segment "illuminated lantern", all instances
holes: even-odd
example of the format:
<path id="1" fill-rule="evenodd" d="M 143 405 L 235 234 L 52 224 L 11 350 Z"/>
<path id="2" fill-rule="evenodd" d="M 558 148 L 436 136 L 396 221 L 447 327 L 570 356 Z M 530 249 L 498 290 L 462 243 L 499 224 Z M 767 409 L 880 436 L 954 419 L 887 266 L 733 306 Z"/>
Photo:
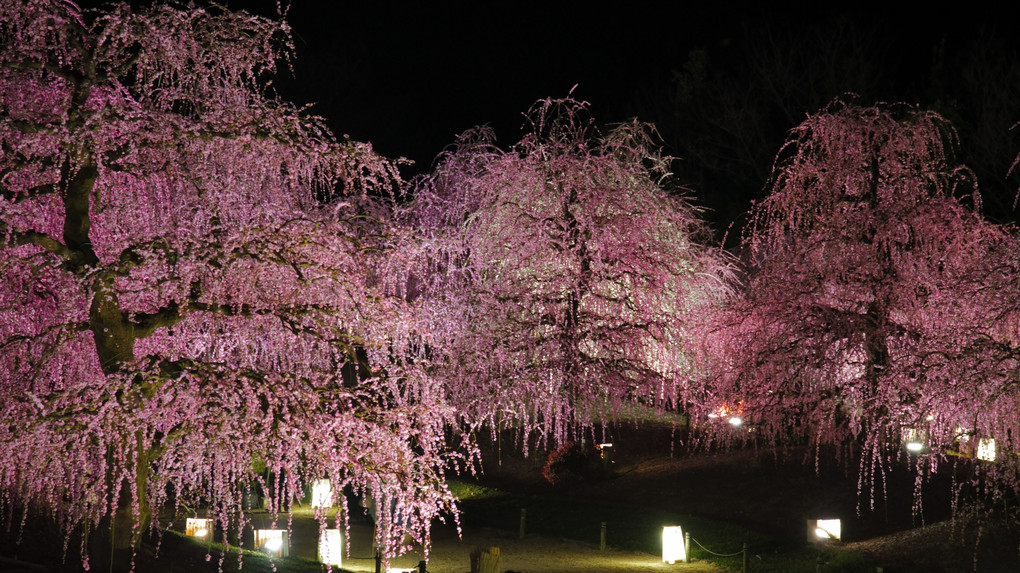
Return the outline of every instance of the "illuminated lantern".
<path id="1" fill-rule="evenodd" d="M 318 551 L 319 562 L 326 564 L 338 566 L 342 566 L 342 554 L 343 546 L 341 534 L 341 530 L 337 529 L 324 529 L 320 535 Z"/>
<path id="2" fill-rule="evenodd" d="M 816 520 L 808 520 L 807 524 L 808 536 L 808 541 L 821 542 L 835 540 L 837 541 L 841 539 L 841 523 L 840 519 L 818 519 Z"/>
<path id="3" fill-rule="evenodd" d="M 328 507 L 332 506 L 333 490 L 330 481 L 327 479 L 319 479 L 314 482 L 312 487 L 311 508 Z"/>
<path id="4" fill-rule="evenodd" d="M 194 518 L 187 518 L 185 532 L 186 536 L 206 539 L 210 536 L 212 529 L 212 519 Z"/>
<path id="5" fill-rule="evenodd" d="M 996 449 L 995 440 L 991 438 L 979 438 L 977 450 L 975 457 L 980 460 L 989 461 L 995 461 L 996 457 Z"/>
<path id="6" fill-rule="evenodd" d="M 272 557 L 281 558 L 289 556 L 289 542 L 287 530 L 277 529 L 259 529 L 255 531 L 255 546 L 257 550 L 267 554 Z"/>
<path id="7" fill-rule="evenodd" d="M 902 442 L 906 450 L 911 453 L 921 453 L 925 448 L 925 443 L 927 438 L 926 431 L 914 428 L 903 428 L 901 431 Z"/>
<path id="8" fill-rule="evenodd" d="M 672 564 L 678 561 L 686 562 L 687 558 L 684 540 L 684 535 L 680 526 L 663 526 L 662 548 L 663 552 L 662 561 L 666 563 Z"/>

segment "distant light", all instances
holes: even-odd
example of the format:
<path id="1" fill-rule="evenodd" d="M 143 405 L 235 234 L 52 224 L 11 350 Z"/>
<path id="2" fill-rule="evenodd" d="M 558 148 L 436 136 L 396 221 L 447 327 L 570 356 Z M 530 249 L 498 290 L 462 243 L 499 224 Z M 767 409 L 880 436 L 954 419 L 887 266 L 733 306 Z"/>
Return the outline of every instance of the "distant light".
<path id="1" fill-rule="evenodd" d="M 816 541 L 841 540 L 841 523 L 840 519 L 818 519 L 816 520 L 808 520 L 808 532 L 809 541 Z"/>
<path id="2" fill-rule="evenodd" d="M 333 489 L 328 479 L 318 479 L 313 484 L 312 489 L 311 508 L 330 507 L 333 501 Z"/>
<path id="3" fill-rule="evenodd" d="M 708 418 L 713 419 L 717 419 L 720 417 L 718 413 L 713 412 L 713 413 L 708 414 Z"/>
<path id="4" fill-rule="evenodd" d="M 994 462 L 996 458 L 996 449 L 995 440 L 991 438 L 979 438 L 976 456 L 977 459 L 987 461 Z"/>
<path id="5" fill-rule="evenodd" d="M 684 535 L 680 526 L 664 526 L 663 529 L 662 543 L 663 551 L 662 561 L 669 564 L 672 564 L 678 561 L 687 562 L 686 548 L 684 541 Z"/>
<path id="6" fill-rule="evenodd" d="M 741 426 L 743 423 L 742 417 L 734 416 L 728 419 L 728 423 L 732 426 L 737 427 Z"/>
<path id="7" fill-rule="evenodd" d="M 212 519 L 202 518 L 187 518 L 186 521 L 185 535 L 191 537 L 205 538 L 209 533 L 212 527 Z"/>
<path id="8" fill-rule="evenodd" d="M 343 546 L 341 530 L 337 529 L 324 529 L 320 535 L 318 553 L 319 561 L 325 564 L 338 566 L 342 566 L 342 558 Z"/>
<path id="9" fill-rule="evenodd" d="M 901 431 L 901 439 L 904 446 L 908 452 L 915 453 L 922 452 L 925 448 L 925 443 L 927 440 L 927 434 L 924 430 L 913 428 L 903 428 Z"/>
<path id="10" fill-rule="evenodd" d="M 289 551 L 288 534 L 286 530 L 278 529 L 259 529 L 255 531 L 255 545 L 257 549 L 273 556 L 281 558 L 289 556 Z"/>

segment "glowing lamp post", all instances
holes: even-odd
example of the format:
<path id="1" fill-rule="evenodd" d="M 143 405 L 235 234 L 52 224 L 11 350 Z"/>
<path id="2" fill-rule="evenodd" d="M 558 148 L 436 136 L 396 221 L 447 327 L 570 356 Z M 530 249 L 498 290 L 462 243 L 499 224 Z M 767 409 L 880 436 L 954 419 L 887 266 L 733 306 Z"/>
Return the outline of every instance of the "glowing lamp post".
<path id="1" fill-rule="evenodd" d="M 687 558 L 684 535 L 680 526 L 663 526 L 662 544 L 663 552 L 662 561 L 671 565 L 677 561 L 686 562 Z"/>
<path id="2" fill-rule="evenodd" d="M 341 534 L 341 530 L 337 529 L 324 529 L 321 534 L 319 540 L 318 553 L 319 561 L 322 563 L 335 566 L 342 566 L 342 554 L 343 546 Z"/>
<path id="3" fill-rule="evenodd" d="M 273 557 L 282 558 L 289 556 L 289 542 L 287 530 L 275 529 L 259 529 L 255 531 L 255 545 L 256 549 Z"/>
<path id="4" fill-rule="evenodd" d="M 333 490 L 329 479 L 319 479 L 314 482 L 312 488 L 311 506 L 313 509 L 321 507 L 325 508 L 332 506 Z"/>
<path id="5" fill-rule="evenodd" d="M 194 518 L 187 518 L 185 532 L 186 536 L 199 538 L 208 539 L 212 531 L 212 519 Z"/>
<path id="6" fill-rule="evenodd" d="M 841 523 L 840 519 L 815 519 L 807 521 L 808 540 L 815 542 L 822 542 L 834 540 L 837 541 L 841 540 Z"/>

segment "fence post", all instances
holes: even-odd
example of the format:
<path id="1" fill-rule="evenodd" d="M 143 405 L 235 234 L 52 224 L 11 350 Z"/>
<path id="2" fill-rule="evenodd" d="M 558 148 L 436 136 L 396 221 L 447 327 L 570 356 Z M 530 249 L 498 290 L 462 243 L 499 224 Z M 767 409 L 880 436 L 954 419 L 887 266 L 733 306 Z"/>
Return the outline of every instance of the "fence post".
<path id="1" fill-rule="evenodd" d="M 376 551 L 375 556 L 375 573 L 381 573 L 381 569 L 382 559 L 381 553 L 378 551 Z"/>
<path id="2" fill-rule="evenodd" d="M 685 531 L 685 553 L 684 551 L 685 556 L 685 562 L 689 564 L 692 560 L 691 553 L 691 535 L 689 531 Z"/>
<path id="3" fill-rule="evenodd" d="M 526 508 L 521 508 L 520 518 L 519 535 L 520 539 L 523 539 L 525 536 L 526 511 Z"/>
<path id="4" fill-rule="evenodd" d="M 743 556 L 743 573 L 749 573 L 749 556 L 748 545 L 745 541 L 742 548 Z"/>
<path id="5" fill-rule="evenodd" d="M 606 546 L 606 542 L 607 522 L 601 522 L 600 543 L 600 550 L 605 552 Z"/>
<path id="6" fill-rule="evenodd" d="M 418 573 L 427 573 L 426 569 L 427 567 L 427 562 L 423 560 L 420 560 L 418 566 Z"/>

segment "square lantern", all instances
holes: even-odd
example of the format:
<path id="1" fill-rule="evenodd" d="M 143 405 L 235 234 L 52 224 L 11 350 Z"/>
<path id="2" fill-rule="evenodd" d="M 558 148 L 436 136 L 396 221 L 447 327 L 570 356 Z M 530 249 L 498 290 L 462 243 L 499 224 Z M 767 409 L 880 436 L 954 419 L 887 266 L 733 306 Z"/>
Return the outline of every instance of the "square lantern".
<path id="1" fill-rule="evenodd" d="M 996 449 L 995 440 L 991 438 L 979 438 L 978 445 L 975 457 L 980 460 L 994 462 L 996 458 Z"/>
<path id="2" fill-rule="evenodd" d="M 662 561 L 671 565 L 677 561 L 686 562 L 687 559 L 684 535 L 680 526 L 664 526 L 662 537 L 662 550 L 663 552 Z"/>
<path id="3" fill-rule="evenodd" d="M 287 530 L 279 529 L 257 529 L 255 532 L 255 549 L 276 558 L 284 558 L 289 556 L 289 538 Z"/>
<path id="4" fill-rule="evenodd" d="M 314 482 L 312 487 L 311 508 L 328 507 L 332 506 L 333 490 L 331 483 L 328 479 L 319 479 Z"/>
<path id="5" fill-rule="evenodd" d="M 212 531 L 212 519 L 196 518 L 186 518 L 186 528 L 185 532 L 186 536 L 204 539 L 210 539 Z"/>
<path id="6" fill-rule="evenodd" d="M 841 523 L 840 519 L 813 519 L 807 521 L 807 530 L 808 540 L 815 542 L 837 541 L 841 540 Z"/>
<path id="7" fill-rule="evenodd" d="M 322 563 L 339 567 L 342 566 L 342 558 L 343 546 L 341 534 L 341 530 L 337 529 L 324 529 L 320 535 L 318 550 L 319 561 Z"/>
<path id="8" fill-rule="evenodd" d="M 915 428 L 902 428 L 901 435 L 903 445 L 908 452 L 913 453 L 920 453 L 924 450 L 927 439 L 927 432 L 923 430 Z"/>

